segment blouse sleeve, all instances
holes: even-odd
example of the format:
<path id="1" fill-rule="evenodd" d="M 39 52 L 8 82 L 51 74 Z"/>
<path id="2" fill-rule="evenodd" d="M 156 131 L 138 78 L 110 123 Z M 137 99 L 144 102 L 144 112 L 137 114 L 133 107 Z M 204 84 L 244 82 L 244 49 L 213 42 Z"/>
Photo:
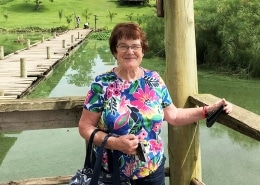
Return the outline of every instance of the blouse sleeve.
<path id="1" fill-rule="evenodd" d="M 102 100 L 104 100 L 103 96 L 104 94 L 103 89 L 103 85 L 99 82 L 96 79 L 95 82 L 92 83 L 90 89 L 87 94 L 86 98 L 84 102 L 83 107 L 84 108 L 90 111 L 95 112 L 102 112 L 104 105 L 103 107 L 104 101 Z"/>
<path id="2" fill-rule="evenodd" d="M 170 94 L 166 85 L 164 82 L 164 80 L 160 77 L 159 76 L 161 85 L 162 93 L 162 107 L 165 108 L 169 106 L 171 103 L 172 105 L 172 100 Z"/>

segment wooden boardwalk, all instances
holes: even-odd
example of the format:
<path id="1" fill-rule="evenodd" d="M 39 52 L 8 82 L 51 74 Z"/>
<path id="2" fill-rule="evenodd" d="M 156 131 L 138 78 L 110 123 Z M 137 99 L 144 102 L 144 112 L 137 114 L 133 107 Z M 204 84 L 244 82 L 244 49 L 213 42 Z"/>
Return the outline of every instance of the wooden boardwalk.
<path id="1" fill-rule="evenodd" d="M 53 68 L 57 64 L 69 55 L 71 51 L 77 47 L 86 37 L 92 30 L 86 29 L 73 29 L 75 30 L 70 30 L 60 35 L 55 35 L 51 38 L 44 40 L 41 42 L 34 44 L 27 48 L 23 49 L 4 57 L 0 62 L 0 99 L 15 99 L 20 98 L 24 96 L 30 92 L 41 80 L 45 79 L 48 74 Z M 25 77 L 20 77 L 24 75 L 24 73 L 21 73 L 21 67 L 25 67 Z M 25 59 L 24 64 L 21 64 L 23 59 Z M 49 51 L 47 55 L 47 50 Z"/>

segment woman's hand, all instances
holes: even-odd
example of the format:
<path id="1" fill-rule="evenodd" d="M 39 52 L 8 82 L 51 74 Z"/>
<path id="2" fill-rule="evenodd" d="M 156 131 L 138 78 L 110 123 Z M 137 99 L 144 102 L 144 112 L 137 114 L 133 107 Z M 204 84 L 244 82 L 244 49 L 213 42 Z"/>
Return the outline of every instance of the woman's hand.
<path id="1" fill-rule="evenodd" d="M 128 134 L 130 135 L 126 135 L 120 136 L 118 137 L 116 143 L 114 143 L 116 146 L 116 150 L 118 150 L 124 153 L 131 155 L 136 154 L 136 150 L 138 146 L 139 141 L 137 136 L 136 136 L 133 134 Z"/>
<path id="2" fill-rule="evenodd" d="M 216 104 L 210 105 L 206 107 L 207 113 L 210 113 L 217 110 L 222 106 L 224 106 L 223 110 L 228 114 L 232 112 L 232 105 L 231 103 L 227 101 L 223 98 L 223 99 L 220 100 L 215 103 Z"/>

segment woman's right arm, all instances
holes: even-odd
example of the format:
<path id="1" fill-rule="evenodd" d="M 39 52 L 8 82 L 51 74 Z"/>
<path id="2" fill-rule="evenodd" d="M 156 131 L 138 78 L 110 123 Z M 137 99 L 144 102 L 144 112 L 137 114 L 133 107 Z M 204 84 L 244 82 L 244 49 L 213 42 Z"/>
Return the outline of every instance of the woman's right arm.
<path id="1" fill-rule="evenodd" d="M 138 145 L 138 139 L 135 135 L 131 134 L 130 135 L 126 135 L 118 137 L 109 137 L 106 146 L 108 148 L 121 151 L 124 153 L 130 154 L 134 154 L 136 153 L 136 149 Z M 101 113 L 92 112 L 88 110 L 83 108 L 82 114 L 80 119 L 79 122 L 79 132 L 82 137 L 87 140 L 89 140 L 91 134 L 97 127 L 99 121 L 101 117 Z M 94 144 L 100 146 L 104 138 L 107 134 L 108 133 L 102 132 L 96 132 L 94 140 Z"/>

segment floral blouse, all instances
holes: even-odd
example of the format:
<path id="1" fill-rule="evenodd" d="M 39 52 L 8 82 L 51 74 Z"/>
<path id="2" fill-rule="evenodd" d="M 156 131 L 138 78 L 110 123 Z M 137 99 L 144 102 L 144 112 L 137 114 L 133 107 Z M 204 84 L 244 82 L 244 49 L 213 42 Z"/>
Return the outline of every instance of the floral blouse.
<path id="1" fill-rule="evenodd" d="M 130 82 L 120 79 L 112 70 L 96 77 L 88 93 L 84 104 L 84 108 L 90 111 L 97 112 L 101 112 L 101 119 L 98 127 L 106 132 L 112 133 L 116 135 L 120 135 L 133 134 L 138 136 L 139 140 L 145 147 L 146 152 L 148 155 L 148 161 L 144 162 L 139 159 L 137 155 L 128 155 L 118 151 L 118 155 L 121 173 L 127 177 L 134 179 L 141 178 L 147 176 L 159 167 L 164 157 L 163 150 L 163 141 L 160 135 L 162 123 L 163 123 L 164 115 L 163 109 L 172 103 L 172 101 L 165 83 L 157 72 L 141 68 L 144 72 L 144 76 L 136 81 Z M 107 169 L 107 155 L 104 153 L 103 160 L 103 167 Z"/>

